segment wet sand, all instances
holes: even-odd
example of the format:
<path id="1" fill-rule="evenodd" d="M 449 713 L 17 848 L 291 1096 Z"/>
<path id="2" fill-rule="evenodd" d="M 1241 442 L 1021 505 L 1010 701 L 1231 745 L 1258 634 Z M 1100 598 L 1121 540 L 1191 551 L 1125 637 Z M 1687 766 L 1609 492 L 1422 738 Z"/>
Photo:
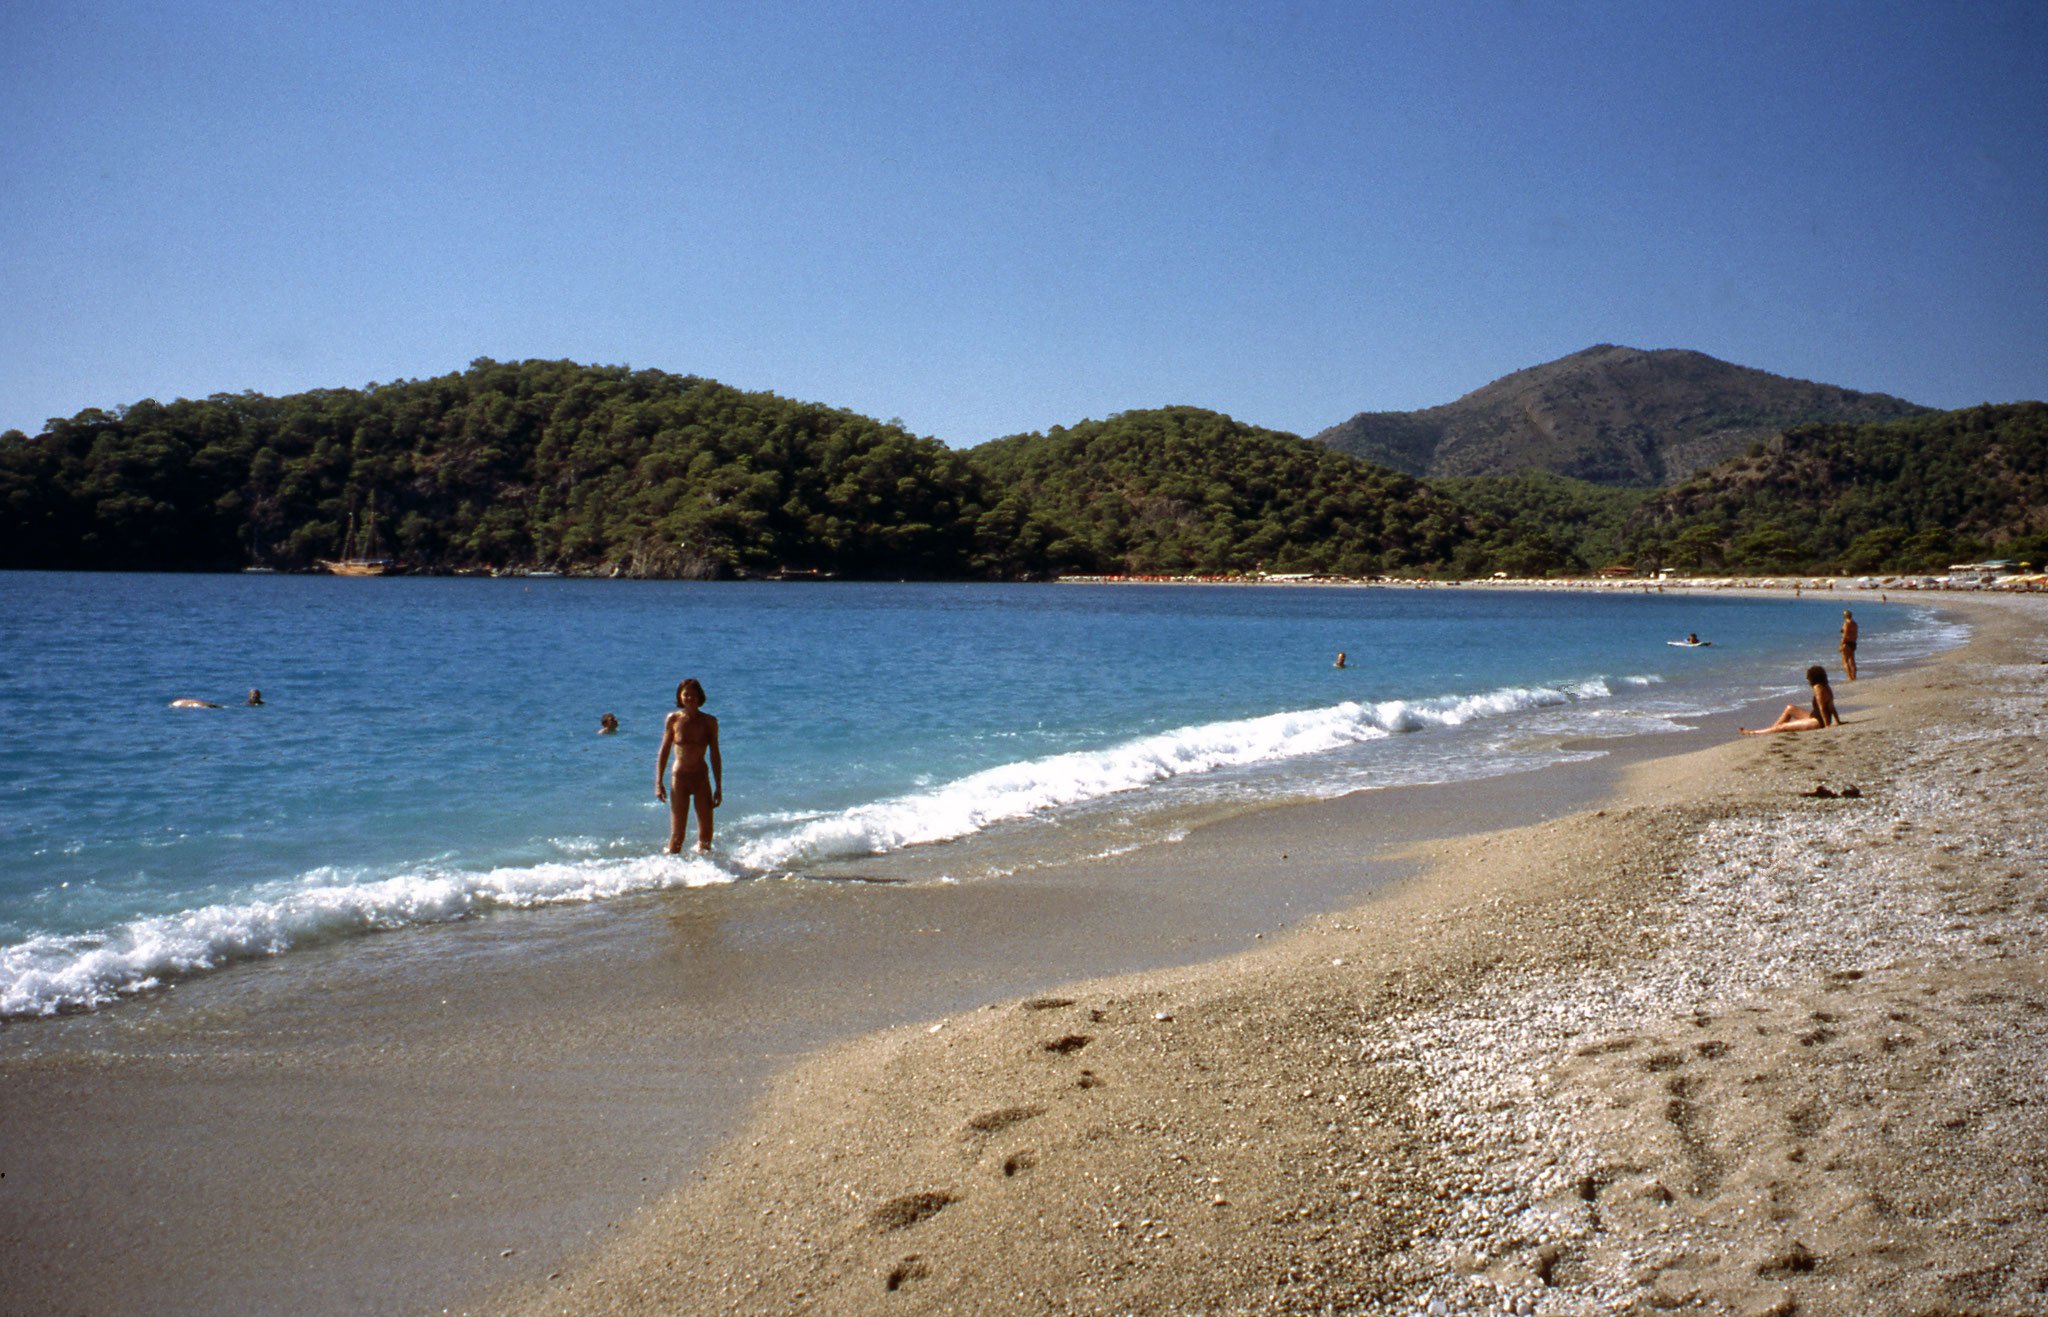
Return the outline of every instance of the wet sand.
<path id="1" fill-rule="evenodd" d="M 2048 609 L 2035 599 L 1969 605 L 1978 638 L 1926 666 L 1836 688 L 1847 725 L 1821 733 L 1745 739 L 1711 719 L 1707 748 L 1631 766 L 1599 806 L 1533 825 L 1473 832 L 1411 848 L 1416 871 L 1376 895 L 1236 955 L 1000 999 L 828 1048 L 780 1075 L 746 1125 L 676 1191 L 585 1257 L 494 1297 L 484 1310 L 525 1314 L 988 1312 L 2038 1313 L 2048 1306 L 2048 835 L 2037 800 L 2048 724 Z M 1346 810 L 1258 816 L 1208 860 L 1255 871 L 1282 837 L 1293 854 L 1342 854 Z"/>

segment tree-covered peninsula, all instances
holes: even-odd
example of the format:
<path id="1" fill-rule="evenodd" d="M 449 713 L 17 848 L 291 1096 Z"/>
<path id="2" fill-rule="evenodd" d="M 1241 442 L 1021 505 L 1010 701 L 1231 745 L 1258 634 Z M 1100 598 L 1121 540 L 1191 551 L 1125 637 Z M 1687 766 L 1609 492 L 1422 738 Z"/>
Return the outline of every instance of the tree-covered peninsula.
<path id="1" fill-rule="evenodd" d="M 82 412 L 33 439 L 14 431 L 0 440 L 0 566 L 188 570 L 267 566 L 292 571 L 341 554 L 350 528 L 413 571 L 539 567 L 658 577 L 703 577 L 782 570 L 929 576 L 1007 575 L 1031 568 L 1014 554 L 1021 527 L 988 508 L 976 473 L 946 446 L 851 412 L 656 371 L 545 361 L 483 361 L 444 377 L 272 398 L 250 393 Z"/>
<path id="2" fill-rule="evenodd" d="M 646 577 L 711 577 L 789 572 L 869 577 L 1022 578 L 1062 571 L 1418 571 L 1443 560 L 1467 534 L 1460 511 L 1415 481 L 1299 439 L 1188 408 L 1136 413 L 992 443 L 966 454 L 855 413 L 665 372 L 554 362 L 474 362 L 467 371 L 431 379 L 274 397 L 250 393 L 82 412 L 35 436 L 0 436 L 0 567 L 222 571 L 252 565 L 299 571 L 368 541 L 412 572 L 521 568 Z"/>

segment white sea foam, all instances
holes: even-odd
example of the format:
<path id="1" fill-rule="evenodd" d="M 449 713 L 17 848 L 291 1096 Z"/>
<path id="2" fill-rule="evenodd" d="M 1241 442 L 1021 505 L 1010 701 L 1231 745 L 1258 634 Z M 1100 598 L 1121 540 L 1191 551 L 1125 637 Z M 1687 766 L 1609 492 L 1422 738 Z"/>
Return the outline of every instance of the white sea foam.
<path id="1" fill-rule="evenodd" d="M 0 1017 L 45 1014 L 94 1006 L 155 987 L 171 979 L 354 934 L 418 924 L 445 923 L 496 908 L 522 908 L 598 900 L 629 892 L 729 882 L 733 875 L 701 857 L 645 856 L 629 860 L 584 860 L 498 868 L 480 872 L 432 869 L 354 883 L 333 870 L 320 870 L 252 900 L 136 919 L 110 931 L 73 935 L 40 935 L 0 950 Z"/>
<path id="2" fill-rule="evenodd" d="M 474 871 L 432 861 L 404 873 L 380 877 L 322 867 L 247 900 L 140 918 L 110 930 L 72 935 L 43 934 L 0 950 L 0 1018 L 90 1008 L 195 973 L 365 932 L 458 920 L 484 911 L 600 900 L 628 892 L 732 882 L 734 873 L 700 857 L 601 858 L 595 838 L 568 836 L 547 839 L 563 860 Z M 743 820 L 740 833 L 767 828 L 731 852 L 740 869 L 772 872 L 822 860 L 872 854 L 970 835 L 990 826 L 1198 774 L 1297 759 L 1387 737 L 1610 697 L 1616 684 L 1645 685 L 1656 678 L 1629 677 L 1408 701 L 1356 702 L 1174 729 L 1112 746 L 1011 763 L 835 813 L 766 814 Z"/>
<path id="3" fill-rule="evenodd" d="M 1296 759 L 1402 733 L 1449 727 L 1538 708 L 1606 698 L 1614 692 L 1607 678 L 1597 678 L 1556 687 L 1513 687 L 1472 695 L 1338 705 L 1180 728 L 1097 750 L 1073 752 L 997 766 L 947 783 L 815 818 L 743 843 L 735 852 L 740 862 L 764 870 L 786 869 L 808 862 L 882 853 L 913 845 L 962 838 L 998 823 L 1153 785 L 1170 779 L 1222 769 Z M 1620 678 L 1631 685 L 1653 682 L 1656 678 Z"/>

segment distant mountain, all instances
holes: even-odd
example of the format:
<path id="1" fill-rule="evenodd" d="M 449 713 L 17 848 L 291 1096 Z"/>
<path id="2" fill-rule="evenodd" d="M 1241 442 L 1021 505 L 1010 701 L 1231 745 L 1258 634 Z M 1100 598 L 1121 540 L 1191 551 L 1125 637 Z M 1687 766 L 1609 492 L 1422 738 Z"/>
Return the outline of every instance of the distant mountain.
<path id="1" fill-rule="evenodd" d="M 1745 452 L 1750 445 L 1798 424 L 1880 422 L 1930 410 L 1897 398 L 1776 376 L 1687 350 L 1647 350 L 1601 345 L 1500 378 L 1452 403 L 1415 412 L 1362 413 L 1313 437 L 1317 442 L 1416 476 L 1492 476 L 1537 469 L 1603 485 L 1644 488 L 1665 486 Z"/>

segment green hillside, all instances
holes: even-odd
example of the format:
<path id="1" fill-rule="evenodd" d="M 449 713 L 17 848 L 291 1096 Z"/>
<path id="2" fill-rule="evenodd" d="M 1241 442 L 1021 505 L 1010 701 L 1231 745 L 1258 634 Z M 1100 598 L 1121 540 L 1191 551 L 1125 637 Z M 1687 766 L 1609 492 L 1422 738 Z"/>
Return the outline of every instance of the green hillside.
<path id="1" fill-rule="evenodd" d="M 1975 407 L 1879 424 L 1797 426 L 1741 456 L 1646 500 L 1632 515 L 1625 534 L 1637 554 L 1687 568 L 1763 571 L 1810 569 L 1858 573 L 1923 571 L 1992 554 L 2043 562 L 2048 549 L 2048 404 L 2026 402 Z"/>
<path id="2" fill-rule="evenodd" d="M 0 439 L 0 566 L 180 570 L 228 569 L 254 564 L 295 570 L 339 553 L 352 514 L 375 528 L 379 547 L 417 571 L 528 565 L 644 576 L 710 577 L 782 568 L 919 576 L 1001 575 L 1025 568 L 1012 554 L 1018 527 L 986 512 L 975 473 L 945 446 L 853 413 L 662 372 L 539 361 L 510 364 L 481 359 L 463 372 L 425 380 L 272 398 L 252 393 L 80 413 L 33 440 L 15 431 Z"/>
<path id="3" fill-rule="evenodd" d="M 1287 434 L 1261 429 L 1203 409 L 1177 407 L 1115 414 L 1107 419 L 991 441 L 966 454 L 976 470 L 1045 536 L 1042 551 L 1052 567 L 1065 572 L 1333 572 L 1356 575 L 1424 570 L 1444 564 L 1473 533 L 1465 510 L 1413 479 Z"/>
<path id="4" fill-rule="evenodd" d="M 1799 425 L 1751 443 L 1747 452 L 1662 491 L 1616 489 L 1533 469 L 1506 476 L 1416 479 L 1304 439 L 1189 406 L 1131 412 L 994 441 L 964 453 L 853 412 L 656 371 L 557 362 L 477 363 L 438 378 L 274 397 L 251 393 L 81 412 L 38 435 L 0 434 L 0 568 L 226 570 L 255 565 L 296 571 L 341 554 L 352 522 L 409 572 L 539 568 L 622 576 L 714 578 L 796 571 L 863 577 L 1015 579 L 1067 573 L 1571 574 L 1615 562 L 1717 572 L 1914 572 L 1988 554 L 2048 561 L 2048 407 L 2035 401 L 1875 422 Z"/>

